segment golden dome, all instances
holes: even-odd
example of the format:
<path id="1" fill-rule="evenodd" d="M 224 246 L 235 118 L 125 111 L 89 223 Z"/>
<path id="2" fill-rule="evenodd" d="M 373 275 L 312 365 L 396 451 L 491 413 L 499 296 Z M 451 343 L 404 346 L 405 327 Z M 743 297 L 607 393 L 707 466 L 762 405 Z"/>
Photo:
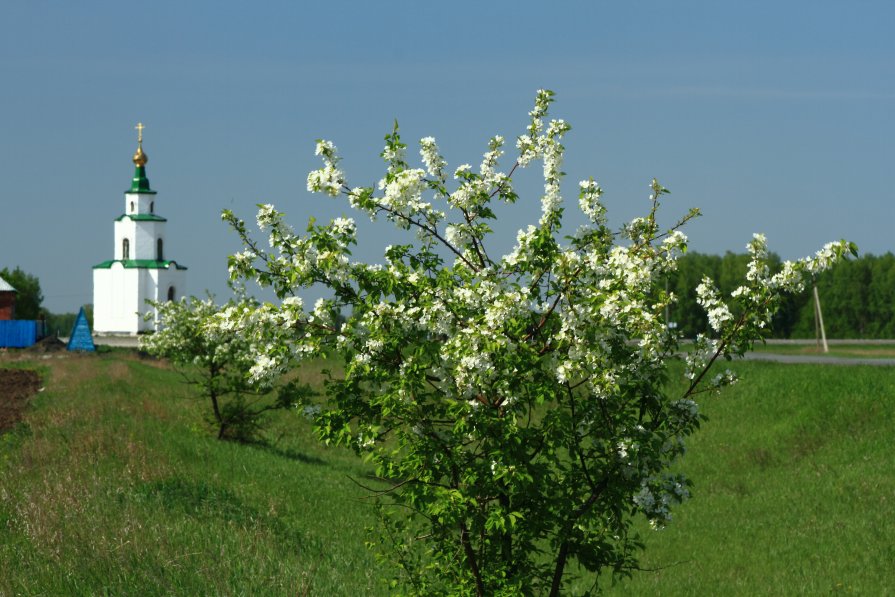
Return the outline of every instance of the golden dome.
<path id="1" fill-rule="evenodd" d="M 141 145 L 139 145 L 133 157 L 133 161 L 136 166 L 144 166 L 148 161 L 148 157 L 143 151 Z"/>

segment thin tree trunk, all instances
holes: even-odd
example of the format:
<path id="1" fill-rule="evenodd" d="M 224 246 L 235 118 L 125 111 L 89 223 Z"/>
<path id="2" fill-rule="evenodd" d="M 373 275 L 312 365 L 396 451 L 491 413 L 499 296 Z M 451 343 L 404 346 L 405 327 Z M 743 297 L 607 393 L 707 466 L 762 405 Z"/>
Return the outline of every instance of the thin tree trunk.
<path id="1" fill-rule="evenodd" d="M 461 522 L 460 525 L 461 541 L 468 564 L 474 576 L 476 587 L 476 593 L 478 597 L 485 597 L 485 591 L 479 568 L 477 563 L 475 554 L 469 539 L 469 534 L 465 523 Z"/>
<path id="2" fill-rule="evenodd" d="M 226 428 L 226 425 L 222 418 L 222 416 L 219 407 L 217 396 L 216 394 L 212 393 L 211 398 L 214 414 L 217 422 L 219 426 L 219 431 L 216 439 L 222 439 Z"/>
<path id="3" fill-rule="evenodd" d="M 502 556 L 503 559 L 508 571 L 512 574 L 514 569 L 513 562 L 513 558 L 512 531 L 506 529 L 502 534 L 501 540 Z M 509 496 L 505 493 L 501 493 L 499 497 L 499 501 L 503 509 L 505 514 L 509 514 L 511 505 Z"/>
<path id="4" fill-rule="evenodd" d="M 608 478 L 604 478 L 601 482 L 596 485 L 587 500 L 567 519 L 563 534 L 566 535 L 570 532 L 574 524 L 578 519 L 589 511 L 600 495 L 606 488 L 608 484 Z M 557 557 L 555 569 L 550 592 L 550 597 L 558 597 L 561 586 L 561 582 L 564 572 L 564 568 L 567 562 L 569 547 L 568 538 L 561 545 Z"/>
<path id="5" fill-rule="evenodd" d="M 214 416 L 219 426 L 218 439 L 222 439 L 226 426 L 222 418 L 221 412 L 219 407 L 218 396 L 214 383 L 218 370 L 213 364 L 209 371 L 209 396 L 212 403 Z"/>
<path id="6" fill-rule="evenodd" d="M 551 586 L 550 597 L 558 597 L 561 586 L 561 581 L 564 573 L 564 569 L 568 554 L 568 541 L 564 541 L 561 546 L 557 558 L 557 562 Z"/>

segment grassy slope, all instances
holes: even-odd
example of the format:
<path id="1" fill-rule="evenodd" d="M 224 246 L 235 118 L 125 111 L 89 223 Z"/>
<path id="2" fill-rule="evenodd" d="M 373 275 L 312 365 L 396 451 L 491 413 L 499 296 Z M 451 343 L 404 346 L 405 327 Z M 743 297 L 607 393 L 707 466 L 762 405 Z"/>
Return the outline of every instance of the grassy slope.
<path id="1" fill-rule="evenodd" d="M 742 382 L 721 396 L 703 399 L 703 412 L 711 418 L 691 441 L 682 467 L 695 482 L 694 498 L 678 509 L 671 525 L 660 532 L 644 531 L 648 546 L 641 566 L 660 571 L 639 573 L 616 588 L 617 594 L 814 594 L 835 592 L 881 594 L 895 590 L 895 548 L 892 510 L 895 505 L 895 460 L 890 453 L 895 425 L 895 368 L 738 363 Z"/>
<path id="2" fill-rule="evenodd" d="M 175 373 L 117 354 L 46 361 L 50 380 L 20 430 L 0 437 L 0 594 L 271 594 L 368 595 L 386 592 L 377 581 L 376 564 L 361 543 L 373 514 L 356 499 L 363 493 L 348 478 L 362 478 L 367 469 L 350 454 L 318 447 L 298 413 L 289 413 L 277 423 L 284 434 L 277 451 L 217 442 L 200 422 L 207 406 L 192 398 Z M 614 589 L 618 594 L 773 594 L 847 592 L 878 594 L 895 589 L 892 507 L 895 502 L 895 464 L 890 454 L 895 421 L 890 402 L 895 398 L 895 369 L 740 363 L 743 383 L 721 396 L 703 399 L 703 411 L 712 418 L 693 439 L 683 467 L 696 482 L 695 498 L 677 510 L 674 522 L 662 532 L 643 531 L 648 545 L 642 564 L 658 572 L 642 572 Z"/>
<path id="3" fill-rule="evenodd" d="M 288 441 L 279 442 L 280 452 L 216 441 L 201 422 L 204 410 L 177 375 L 144 362 L 117 355 L 51 360 L 48 388 L 35 402 L 25 427 L 0 439 L 0 594 L 302 594 L 329 595 L 370 594 L 381 590 L 372 558 L 363 545 L 362 527 L 373 522 L 370 511 L 357 501 L 358 490 L 348 477 L 362 477 L 366 471 L 350 454 L 319 448 L 310 436 L 307 424 L 294 412 L 281 422 L 291 428 Z"/>

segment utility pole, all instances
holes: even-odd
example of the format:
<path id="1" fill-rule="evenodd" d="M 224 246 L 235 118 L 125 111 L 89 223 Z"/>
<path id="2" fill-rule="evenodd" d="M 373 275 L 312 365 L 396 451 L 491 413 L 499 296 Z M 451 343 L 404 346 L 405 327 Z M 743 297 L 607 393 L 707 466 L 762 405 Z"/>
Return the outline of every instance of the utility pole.
<path id="1" fill-rule="evenodd" d="M 818 329 L 820 333 L 819 338 L 822 343 L 824 354 L 829 352 L 823 320 L 821 307 L 816 282 L 813 286 L 813 291 L 815 307 L 815 318 L 816 340 L 818 340 Z M 817 347 L 821 347 L 819 343 Z"/>

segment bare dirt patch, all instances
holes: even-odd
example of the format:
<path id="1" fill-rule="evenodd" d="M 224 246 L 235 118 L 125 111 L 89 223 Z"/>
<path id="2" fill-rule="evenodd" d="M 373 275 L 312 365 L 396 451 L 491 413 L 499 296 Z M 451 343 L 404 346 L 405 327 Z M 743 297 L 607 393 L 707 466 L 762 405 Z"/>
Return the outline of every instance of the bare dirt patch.
<path id="1" fill-rule="evenodd" d="M 19 422 L 30 398 L 40 389 L 42 385 L 40 376 L 34 371 L 15 369 L 0 369 L 0 432 L 7 430 Z"/>

